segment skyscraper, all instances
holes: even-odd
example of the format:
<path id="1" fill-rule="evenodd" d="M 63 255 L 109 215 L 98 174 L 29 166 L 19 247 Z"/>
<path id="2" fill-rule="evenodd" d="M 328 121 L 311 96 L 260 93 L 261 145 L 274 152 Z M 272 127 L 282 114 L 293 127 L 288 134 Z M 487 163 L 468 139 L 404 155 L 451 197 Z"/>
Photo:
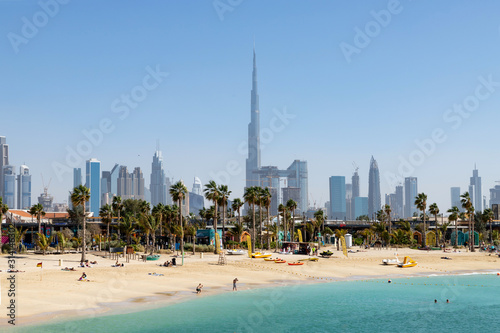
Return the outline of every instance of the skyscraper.
<path id="1" fill-rule="evenodd" d="M 360 195 L 360 184 L 359 179 L 358 168 L 356 168 L 354 174 L 353 174 L 351 179 L 352 183 L 352 194 L 350 207 L 351 209 L 351 219 L 355 219 L 356 218 L 355 213 L 355 205 L 354 198 L 359 197 Z"/>
<path id="2" fill-rule="evenodd" d="M 143 174 L 140 168 L 141 167 L 135 167 L 133 173 L 131 174 L 132 188 L 132 195 L 134 199 L 140 200 L 144 200 L 144 190 L 145 186 L 144 181 Z"/>
<path id="3" fill-rule="evenodd" d="M 6 137 L 2 136 L 0 136 L 0 197 L 3 197 L 4 193 L 4 184 L 3 167 L 9 165 L 9 152 L 8 145 L 6 142 Z M 9 207 L 12 208 L 12 206 Z"/>
<path id="4" fill-rule="evenodd" d="M 394 211 L 394 216 L 396 219 L 403 218 L 404 216 L 404 192 L 403 187 L 402 185 L 398 185 L 395 192 L 396 198 L 396 203 L 394 208 L 395 212 Z"/>
<path id="5" fill-rule="evenodd" d="M 294 160 L 294 162 L 289 166 L 287 170 L 288 174 L 288 187 L 296 187 L 300 189 L 300 201 L 297 202 L 298 204 L 297 210 L 300 212 L 306 212 L 308 208 L 308 176 L 307 161 Z"/>
<path id="6" fill-rule="evenodd" d="M 163 160 L 161 151 L 157 148 L 153 157 L 151 177 L 150 178 L 151 204 L 154 206 L 160 203 L 165 205 L 169 202 L 168 197 L 169 199 L 167 184 L 167 178 L 166 178 L 163 164 Z"/>
<path id="7" fill-rule="evenodd" d="M 258 170 L 260 169 L 261 164 L 260 141 L 260 122 L 259 99 L 257 88 L 257 72 L 255 48 L 253 54 L 253 68 L 252 79 L 251 102 L 251 121 L 248 126 L 248 157 L 246 160 L 246 187 L 256 186 L 260 186 Z"/>
<path id="8" fill-rule="evenodd" d="M 368 198 L 366 197 L 355 197 L 354 200 L 354 206 L 355 210 L 354 219 L 356 219 L 361 216 L 364 215 L 368 215 Z"/>
<path id="9" fill-rule="evenodd" d="M 123 198 L 121 199 L 127 199 L 131 198 L 132 188 L 132 184 L 131 177 L 126 166 L 120 166 L 119 171 L 119 173 L 117 181 L 117 195 L 121 197 Z"/>
<path id="10" fill-rule="evenodd" d="M 194 176 L 194 180 L 192 190 L 191 192 L 198 195 L 203 195 L 202 183 L 200 179 L 201 178 L 195 177 Z"/>
<path id="11" fill-rule="evenodd" d="M 413 213 L 417 212 L 417 208 L 415 204 L 415 199 L 418 194 L 418 185 L 416 177 L 406 177 L 404 186 L 405 196 L 404 217 L 407 218 L 413 217 Z"/>
<path id="12" fill-rule="evenodd" d="M 346 216 L 346 195 L 345 176 L 331 176 L 329 179 L 330 201 L 330 218 L 336 220 L 345 220 Z"/>
<path id="13" fill-rule="evenodd" d="M 473 175 L 470 179 L 470 186 L 472 186 L 472 191 L 470 191 L 474 193 L 469 193 L 474 206 L 476 212 L 480 212 L 483 210 L 482 205 L 483 196 L 482 198 L 481 179 L 482 178 L 478 176 L 478 171 L 475 166 L 474 170 L 473 171 Z"/>
<path id="14" fill-rule="evenodd" d="M 462 211 L 462 207 L 460 195 L 461 195 L 460 191 L 460 187 L 452 187 L 450 188 L 451 200 L 451 207 L 453 207 L 455 206 L 461 210 L 459 211 Z"/>
<path id="15" fill-rule="evenodd" d="M 15 207 L 15 181 L 16 179 L 14 166 L 8 165 L 3 165 L 3 183 L 4 187 L 3 196 L 3 203 L 7 205 L 11 209 Z"/>
<path id="16" fill-rule="evenodd" d="M 73 171 L 73 188 L 77 187 L 81 185 L 82 185 L 82 172 L 81 168 L 74 168 Z"/>
<path id="17" fill-rule="evenodd" d="M 29 173 L 29 168 L 25 165 L 21 165 L 20 168 L 19 174 L 17 177 L 17 198 L 18 196 L 17 203 L 18 209 L 29 209 L 31 206 L 31 176 Z"/>
<path id="18" fill-rule="evenodd" d="M 380 182 L 379 169 L 376 161 L 372 155 L 370 163 L 369 176 L 368 206 L 368 215 L 370 218 L 374 218 L 377 211 L 381 209 L 381 203 Z"/>
<path id="19" fill-rule="evenodd" d="M 349 220 L 353 220 L 354 213 L 354 210 L 352 206 L 353 205 L 352 190 L 352 184 L 346 184 L 346 219 Z"/>
<path id="20" fill-rule="evenodd" d="M 90 189 L 89 211 L 93 212 L 94 216 L 99 216 L 100 205 L 101 201 L 101 193 L 100 189 L 101 183 L 100 176 L 101 178 L 101 166 L 100 161 L 93 158 L 86 161 L 86 187 Z"/>

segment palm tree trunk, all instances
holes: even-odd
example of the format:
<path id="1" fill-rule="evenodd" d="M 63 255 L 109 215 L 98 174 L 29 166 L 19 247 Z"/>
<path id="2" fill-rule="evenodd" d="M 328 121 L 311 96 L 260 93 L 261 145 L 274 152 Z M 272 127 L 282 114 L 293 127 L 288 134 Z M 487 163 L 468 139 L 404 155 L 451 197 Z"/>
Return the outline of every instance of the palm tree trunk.
<path id="1" fill-rule="evenodd" d="M 223 247 L 224 249 L 225 247 L 225 227 L 226 209 L 226 205 L 224 201 L 223 206 L 223 218 L 222 223 L 223 221 L 222 231 L 222 235 L 221 239 Z"/>
<path id="2" fill-rule="evenodd" d="M 426 232 L 425 215 L 425 208 L 423 211 L 423 229 L 422 246 L 425 247 L 427 246 L 426 241 Z"/>
<path id="3" fill-rule="evenodd" d="M 270 210 L 268 205 L 267 208 L 267 246 L 270 251 L 270 238 L 269 234 L 270 218 Z"/>
<path id="4" fill-rule="evenodd" d="M 475 245 L 475 240 L 474 225 L 473 214 L 470 214 L 470 218 L 471 230 L 469 239 L 470 243 L 470 248 L 471 252 L 475 252 L 474 243 Z"/>
<path id="5" fill-rule="evenodd" d="M 255 203 L 253 203 L 252 206 L 252 212 L 253 216 L 252 221 L 252 231 L 253 235 L 252 240 L 252 252 L 255 252 L 256 229 L 255 220 Z"/>
<path id="6" fill-rule="evenodd" d="M 263 218 L 262 217 L 262 207 L 263 206 L 259 205 L 259 237 L 260 241 L 261 249 L 263 248 L 262 231 Z"/>
<path id="7" fill-rule="evenodd" d="M 455 237 L 456 235 L 455 239 L 456 237 L 455 242 L 455 247 L 458 247 L 458 217 L 455 221 Z"/>
<path id="8" fill-rule="evenodd" d="M 83 227 L 82 246 L 82 254 L 81 261 L 82 263 L 85 262 L 86 246 L 86 216 L 85 211 L 86 213 L 85 206 L 85 201 L 83 204 Z"/>
<path id="9" fill-rule="evenodd" d="M 489 220 L 490 224 L 489 222 L 490 226 L 490 234 L 489 237 L 491 246 L 493 244 L 492 235 L 492 219 Z"/>
<path id="10" fill-rule="evenodd" d="M 180 243 L 181 247 L 182 265 L 183 265 L 184 261 L 184 231 L 183 227 L 182 210 L 182 198 L 179 198 L 179 215 L 180 219 L 181 235 L 181 239 Z"/>

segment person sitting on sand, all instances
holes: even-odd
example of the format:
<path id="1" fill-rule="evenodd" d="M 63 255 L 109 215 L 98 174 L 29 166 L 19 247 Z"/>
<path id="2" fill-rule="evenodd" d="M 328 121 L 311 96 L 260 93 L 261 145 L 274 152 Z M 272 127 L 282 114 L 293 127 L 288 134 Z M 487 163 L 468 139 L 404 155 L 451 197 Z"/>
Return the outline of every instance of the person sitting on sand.
<path id="1" fill-rule="evenodd" d="M 79 279 L 79 281 L 83 281 L 86 280 L 87 276 L 84 271 L 82 275 Z"/>
<path id="2" fill-rule="evenodd" d="M 201 293 L 203 286 L 201 283 L 197 286 L 196 291 L 196 293 L 199 294 Z"/>

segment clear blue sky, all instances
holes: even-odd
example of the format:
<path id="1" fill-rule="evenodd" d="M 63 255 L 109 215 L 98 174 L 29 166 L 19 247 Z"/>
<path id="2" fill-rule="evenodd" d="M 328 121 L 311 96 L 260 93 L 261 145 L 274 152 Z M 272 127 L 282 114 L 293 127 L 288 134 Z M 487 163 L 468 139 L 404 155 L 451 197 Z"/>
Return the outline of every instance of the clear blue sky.
<path id="1" fill-rule="evenodd" d="M 25 162 L 33 174 L 33 203 L 42 190 L 41 173 L 57 202 L 64 202 L 72 185 L 72 173 L 65 173 L 61 179 L 54 170 L 54 163 L 66 164 L 67 147 L 74 149 L 86 139 L 82 131 L 97 127 L 102 119 L 108 119 L 113 128 L 82 160 L 94 157 L 101 161 L 103 170 L 109 170 L 115 163 L 142 168 L 148 185 L 156 139 L 160 140 L 168 175 L 176 179 L 183 178 L 190 189 L 194 175 L 204 183 L 221 171 L 236 169 L 228 183 L 235 197 L 243 193 L 245 156 L 238 148 L 246 140 L 250 111 L 252 49 L 255 38 L 262 128 L 271 126 L 276 109 L 295 115 L 282 130 L 275 130 L 262 151 L 262 164 L 286 168 L 295 159 L 308 160 L 310 202 L 319 205 L 328 200 L 328 177 L 336 175 L 352 176 L 354 162 L 360 167 L 361 195 L 367 195 L 368 168 L 371 155 L 379 162 L 382 195 L 394 191 L 393 184 L 387 180 L 387 173 L 397 173 L 401 158 L 408 160 L 419 154 L 415 140 L 431 139 L 433 130 L 439 127 L 447 138 L 405 174 L 418 177 L 419 192 L 423 191 L 444 210 L 450 207 L 450 186 L 461 186 L 465 192 L 475 162 L 483 179 L 483 195 L 500 180 L 497 130 L 499 121 L 500 84 L 483 85 L 478 78 L 500 82 L 500 3 L 496 1 L 344 1 L 233 1 L 234 7 L 226 1 L 69 1 L 46 15 L 38 1 L 0 1 L 0 85 L 1 135 L 6 136 L 10 147 L 10 162 L 16 167 Z M 126 117 L 112 104 L 124 94 L 140 91 L 148 67 L 169 73 Z M 473 112 L 455 113 L 453 106 L 465 104 Z M 373 13 L 392 11 L 390 19 L 380 13 L 378 24 Z M 39 24 L 38 31 L 29 30 L 30 24 Z M 346 57 L 346 47 L 356 51 Z"/>

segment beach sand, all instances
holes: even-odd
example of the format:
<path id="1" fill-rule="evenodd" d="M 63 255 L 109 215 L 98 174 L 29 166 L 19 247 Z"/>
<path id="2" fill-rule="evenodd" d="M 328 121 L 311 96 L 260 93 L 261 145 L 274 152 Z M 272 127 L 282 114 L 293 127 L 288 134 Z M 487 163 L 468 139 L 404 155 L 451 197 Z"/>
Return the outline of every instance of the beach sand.
<path id="1" fill-rule="evenodd" d="M 439 274 L 459 274 L 470 272 L 500 271 L 500 257 L 481 252 L 470 253 L 465 251 L 446 253 L 439 251 L 423 251 L 407 249 L 373 249 L 362 251 L 355 247 L 347 258 L 335 248 L 329 247 L 335 254 L 329 259 L 320 258 L 318 262 L 306 262 L 301 266 L 292 266 L 267 262 L 262 259 L 251 259 L 246 256 L 227 256 L 227 265 L 218 265 L 218 255 L 204 253 L 201 259 L 199 252 L 195 255 L 186 254 L 184 266 L 180 266 L 181 259 L 177 258 L 178 267 L 160 267 L 159 264 L 171 259 L 173 255 L 162 255 L 159 261 L 146 261 L 132 260 L 128 263 L 121 257 L 124 267 L 111 267 L 116 261 L 92 253 L 88 253 L 87 260 L 99 262 L 91 268 L 77 268 L 81 254 L 49 255 L 18 255 L 15 260 L 16 269 L 24 271 L 16 274 L 16 325 L 31 324 L 62 318 L 95 316 L 114 311 L 126 312 L 143 310 L 173 302 L 225 292 L 232 292 L 232 280 L 238 278 L 238 290 L 269 287 L 279 284 L 312 283 L 350 279 L 387 278 Z M 396 251 L 401 261 L 406 254 L 419 263 L 415 268 L 404 268 L 382 265 L 382 259 L 393 258 Z M 9 303 L 7 279 L 11 274 L 6 272 L 8 256 L 4 255 L 0 263 L 1 293 L 2 306 Z M 276 255 L 288 261 L 293 261 L 309 257 L 304 255 Z M 204 285 L 202 293 L 196 296 L 195 289 L 200 282 Z M 0 327 L 10 326 L 4 314 L 0 322 Z M 87 275 L 89 282 L 77 281 L 84 271 Z M 65 267 L 75 267 L 77 271 L 61 271 Z M 43 269 L 36 266 L 38 262 L 43 262 Z M 452 260 L 440 259 L 445 256 Z M 64 262 L 59 266 L 60 258 Z"/>

